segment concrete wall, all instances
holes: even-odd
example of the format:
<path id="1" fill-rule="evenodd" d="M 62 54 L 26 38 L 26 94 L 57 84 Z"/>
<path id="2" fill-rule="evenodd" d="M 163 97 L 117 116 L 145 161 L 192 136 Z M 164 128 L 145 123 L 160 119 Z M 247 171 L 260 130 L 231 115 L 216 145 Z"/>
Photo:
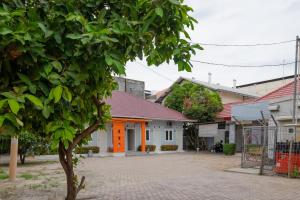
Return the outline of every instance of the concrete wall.
<path id="1" fill-rule="evenodd" d="M 244 97 L 240 95 L 232 93 L 221 91 L 219 92 L 218 92 L 221 98 L 223 104 L 231 103 L 235 102 L 244 101 Z"/>
<path id="2" fill-rule="evenodd" d="M 114 77 L 115 81 L 117 82 L 119 87 L 118 88 L 117 90 L 125 92 L 132 94 L 136 96 L 144 99 L 145 97 L 145 83 L 142 81 L 135 80 L 123 78 L 124 77 Z"/>

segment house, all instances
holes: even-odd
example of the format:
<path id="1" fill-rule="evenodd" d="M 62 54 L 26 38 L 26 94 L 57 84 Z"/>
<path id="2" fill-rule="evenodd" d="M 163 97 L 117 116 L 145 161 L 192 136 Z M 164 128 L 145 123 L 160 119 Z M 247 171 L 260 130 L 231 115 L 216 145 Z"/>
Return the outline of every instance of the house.
<path id="1" fill-rule="evenodd" d="M 155 152 L 159 153 L 163 150 L 162 146 L 166 145 L 175 149 L 172 149 L 178 152 L 183 151 L 183 126 L 184 122 L 189 122 L 191 121 L 182 114 L 178 112 L 160 105 L 122 91 L 113 91 L 112 97 L 106 100 L 106 103 L 111 106 L 111 114 L 112 118 L 111 122 L 106 125 L 106 130 L 98 131 L 92 134 L 92 140 L 89 145 L 100 147 L 100 153 L 103 154 L 113 153 L 115 155 L 125 155 L 126 153 L 135 152 L 140 148 L 142 152 L 146 152 L 146 145 L 156 145 Z"/>
<path id="2" fill-rule="evenodd" d="M 294 75 L 289 75 L 291 76 L 286 76 L 279 78 L 272 79 L 256 82 L 240 85 L 236 86 L 237 89 L 241 91 L 246 91 L 251 92 L 251 93 L 261 97 L 293 81 L 294 81 Z"/>
<path id="3" fill-rule="evenodd" d="M 156 101 L 158 103 L 163 103 L 166 98 L 171 92 L 174 84 L 182 84 L 186 82 L 191 82 L 200 85 L 218 93 L 220 95 L 223 105 L 223 111 L 218 114 L 214 122 L 210 123 L 200 124 L 199 127 L 199 136 L 201 140 L 206 144 L 206 148 L 209 150 L 213 148 L 214 144 L 221 141 L 221 140 L 226 143 L 230 143 L 229 130 L 235 127 L 231 120 L 231 108 L 232 104 L 234 104 L 253 100 L 259 97 L 248 92 L 242 92 L 236 89 L 235 86 L 236 82 L 234 81 L 232 88 L 224 86 L 217 84 L 213 84 L 211 81 L 211 74 L 209 74 L 208 82 L 198 81 L 198 80 L 181 77 L 177 79 L 177 80 L 173 85 L 167 89 L 160 92 Z M 187 140 L 183 142 L 188 143 Z M 188 147 L 188 144 L 184 145 Z"/>
<path id="4" fill-rule="evenodd" d="M 199 136 L 205 136 L 209 147 L 211 148 L 218 141 L 222 140 L 226 143 L 236 143 L 236 151 L 240 152 L 242 149 L 243 138 L 242 135 L 243 130 L 242 126 L 259 126 L 262 124 L 258 121 L 262 119 L 261 112 L 262 111 L 265 117 L 272 123 L 274 122 L 270 118 L 270 112 L 268 109 L 269 101 L 265 101 L 269 98 L 274 98 L 270 95 L 275 91 L 286 85 L 292 85 L 294 76 L 288 76 L 280 78 L 267 80 L 238 86 L 236 86 L 236 90 L 240 92 L 245 92 L 250 93 L 258 98 L 249 98 L 242 101 L 238 101 L 226 103 L 223 104 L 223 111 L 217 114 L 217 116 L 215 120 L 216 124 L 202 125 L 199 129 Z M 280 94 L 281 89 L 278 93 Z M 214 141 L 213 143 L 210 141 Z"/>
<path id="5" fill-rule="evenodd" d="M 186 82 L 192 82 L 192 83 L 200 85 L 218 93 L 220 96 L 223 104 L 231 103 L 236 102 L 241 102 L 257 98 L 258 96 L 254 94 L 252 94 L 246 91 L 241 91 L 235 88 L 235 80 L 234 82 L 234 86 L 232 87 L 223 86 L 219 84 L 215 84 L 211 82 L 211 73 L 209 76 L 209 81 L 207 82 L 197 80 L 188 78 L 180 77 L 168 88 L 164 90 L 162 91 L 164 92 L 158 92 L 157 99 L 155 102 L 158 103 L 163 104 L 163 103 L 167 96 L 171 93 L 172 89 L 172 87 L 176 84 L 182 84 Z"/>

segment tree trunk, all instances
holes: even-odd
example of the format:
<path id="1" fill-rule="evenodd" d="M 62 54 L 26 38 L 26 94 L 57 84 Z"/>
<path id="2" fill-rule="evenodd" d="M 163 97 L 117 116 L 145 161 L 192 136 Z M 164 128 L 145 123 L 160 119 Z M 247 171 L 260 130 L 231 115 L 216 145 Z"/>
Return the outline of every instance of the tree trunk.
<path id="1" fill-rule="evenodd" d="M 72 153 L 73 149 L 79 144 L 81 140 L 89 136 L 95 131 L 99 128 L 99 124 L 104 124 L 103 121 L 103 115 L 104 111 L 102 110 L 102 106 L 106 104 L 104 102 L 100 102 L 96 97 L 93 97 L 93 100 L 97 108 L 97 111 L 99 119 L 94 122 L 94 123 L 84 130 L 79 134 L 77 134 L 72 143 L 69 143 L 69 147 L 66 149 L 63 143 L 59 141 L 59 146 L 58 151 L 59 155 L 59 159 L 62 166 L 66 175 L 67 183 L 67 195 L 65 199 L 66 200 L 76 200 L 77 194 L 78 194 L 80 190 L 84 188 L 84 184 L 85 178 L 83 175 L 79 184 L 77 177 L 74 172 Z"/>
<path id="2" fill-rule="evenodd" d="M 20 153 L 19 157 L 20 157 L 21 164 L 23 165 L 25 162 L 26 154 Z"/>
<path id="3" fill-rule="evenodd" d="M 59 154 L 60 162 L 63 168 L 66 175 L 67 185 L 67 195 L 65 199 L 68 200 L 76 200 L 77 194 L 78 193 L 76 175 L 75 177 L 74 171 L 72 159 L 72 150 L 66 150 L 61 142 L 59 145 Z"/>

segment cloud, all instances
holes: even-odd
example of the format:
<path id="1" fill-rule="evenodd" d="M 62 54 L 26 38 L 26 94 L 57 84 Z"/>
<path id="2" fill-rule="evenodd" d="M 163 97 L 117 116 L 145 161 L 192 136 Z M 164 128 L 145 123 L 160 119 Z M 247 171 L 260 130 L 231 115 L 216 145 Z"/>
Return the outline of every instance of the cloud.
<path id="1" fill-rule="evenodd" d="M 189 31 L 193 42 L 236 44 L 269 43 L 294 39 L 300 32 L 300 1 L 298 0 L 227 0 L 186 0 L 186 4 L 190 5 L 194 10 L 192 14 L 198 21 L 194 31 Z M 207 81 L 207 76 L 208 72 L 213 72 L 213 82 L 231 86 L 233 79 L 237 79 L 238 84 L 242 84 L 257 81 L 280 77 L 285 73 L 284 75 L 289 75 L 293 73 L 293 65 L 282 67 L 275 67 L 248 69 L 225 68 L 195 63 L 194 68 L 192 73 L 182 72 L 177 72 L 177 67 L 173 64 L 164 64 L 156 68 L 152 68 L 158 73 L 154 73 L 150 70 L 140 66 L 136 63 L 128 63 L 127 76 L 133 78 L 145 81 L 147 89 L 156 90 L 160 90 L 169 86 L 172 82 L 156 74 L 162 74 L 172 80 L 176 80 L 179 76 L 194 77 L 200 80 Z M 295 43 L 289 43 L 281 45 L 258 47 L 211 47 L 205 46 L 205 51 L 198 51 L 197 55 L 192 59 L 219 63 L 232 64 L 254 65 L 259 64 L 269 64 L 293 61 L 295 56 Z"/>

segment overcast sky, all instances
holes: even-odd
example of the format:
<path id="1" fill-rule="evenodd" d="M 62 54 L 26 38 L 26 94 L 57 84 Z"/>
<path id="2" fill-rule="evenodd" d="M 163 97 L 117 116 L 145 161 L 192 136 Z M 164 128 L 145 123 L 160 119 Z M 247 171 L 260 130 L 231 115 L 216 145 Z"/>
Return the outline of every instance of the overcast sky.
<path id="1" fill-rule="evenodd" d="M 296 35 L 300 33 L 300 0 L 200 0 L 186 0 L 185 3 L 191 6 L 195 11 L 190 14 L 199 21 L 194 31 L 189 31 L 193 42 L 231 44 L 240 44 L 269 43 L 296 39 Z M 182 72 L 178 72 L 176 66 L 172 64 L 164 64 L 158 67 L 150 66 L 151 70 L 144 67 L 135 62 L 128 63 L 126 73 L 128 78 L 145 81 L 147 90 L 161 90 L 171 85 L 179 76 L 192 77 L 202 81 L 208 81 L 208 72 L 212 72 L 212 82 L 219 83 L 223 85 L 232 86 L 232 80 L 236 79 L 238 85 L 248 83 L 281 77 L 284 75 L 292 75 L 294 65 L 290 65 L 283 67 L 251 68 L 230 68 L 194 63 L 194 67 L 192 73 Z M 263 64 L 273 64 L 294 61 L 295 57 L 295 42 L 280 45 L 251 47 L 221 47 L 203 46 L 206 50 L 197 52 L 193 59 L 198 60 L 218 63 L 231 64 L 252 65 Z M 145 64 L 147 62 L 138 61 Z"/>

